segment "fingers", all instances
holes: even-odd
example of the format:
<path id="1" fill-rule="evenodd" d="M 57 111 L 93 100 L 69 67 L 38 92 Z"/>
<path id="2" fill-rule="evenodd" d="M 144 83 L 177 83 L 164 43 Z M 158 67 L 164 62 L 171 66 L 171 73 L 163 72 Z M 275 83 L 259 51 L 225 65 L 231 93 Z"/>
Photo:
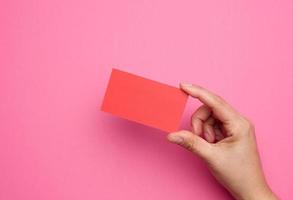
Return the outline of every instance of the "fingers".
<path id="1" fill-rule="evenodd" d="M 206 141 L 202 138 L 196 135 L 189 131 L 183 130 L 180 131 L 171 133 L 168 136 L 168 140 L 181 146 L 195 153 L 204 159 L 207 159 L 212 155 L 211 150 L 212 152 L 212 148 L 211 144 Z"/>
<path id="2" fill-rule="evenodd" d="M 203 105 L 197 109 L 192 116 L 192 119 L 191 119 L 193 131 L 196 135 L 202 135 L 203 132 L 204 134 L 204 136 L 207 141 L 211 143 L 213 143 L 214 142 L 216 138 L 213 126 L 214 126 L 215 122 L 215 119 L 211 116 L 212 112 L 210 108 L 206 105 Z"/>
<path id="3" fill-rule="evenodd" d="M 219 141 L 225 138 L 224 134 L 220 127 L 217 125 L 215 125 L 214 128 L 215 137 L 216 141 Z"/>
<path id="4" fill-rule="evenodd" d="M 181 88 L 187 93 L 192 96 L 199 99 L 200 101 L 209 107 L 210 107 L 216 117 L 223 122 L 226 122 L 234 118 L 237 113 L 234 109 L 221 98 L 220 97 L 205 89 L 195 85 L 187 84 L 182 83 L 181 85 L 180 83 Z"/>
<path id="5" fill-rule="evenodd" d="M 209 142 L 212 143 L 214 142 L 216 138 L 214 129 L 215 119 L 213 117 L 209 117 L 208 121 L 207 119 L 206 122 L 204 124 L 204 135 L 205 139 Z"/>
<path id="6" fill-rule="evenodd" d="M 198 135 L 201 135 L 203 132 L 202 128 L 205 121 L 209 118 L 211 114 L 211 110 L 208 106 L 204 105 L 203 105 L 197 109 L 194 113 L 191 118 L 192 128 L 193 128 L 193 132 Z"/>

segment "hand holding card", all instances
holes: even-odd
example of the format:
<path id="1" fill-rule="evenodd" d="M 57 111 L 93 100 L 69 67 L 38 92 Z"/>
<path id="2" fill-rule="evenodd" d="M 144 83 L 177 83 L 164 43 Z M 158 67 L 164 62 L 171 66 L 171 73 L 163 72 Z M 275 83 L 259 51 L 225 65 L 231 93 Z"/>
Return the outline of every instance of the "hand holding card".
<path id="1" fill-rule="evenodd" d="M 170 86 L 122 71 L 113 68 L 101 110 L 129 120 L 130 120 L 162 130 L 168 132 L 176 131 L 179 127 L 182 115 L 184 110 L 188 95 L 176 87 Z"/>

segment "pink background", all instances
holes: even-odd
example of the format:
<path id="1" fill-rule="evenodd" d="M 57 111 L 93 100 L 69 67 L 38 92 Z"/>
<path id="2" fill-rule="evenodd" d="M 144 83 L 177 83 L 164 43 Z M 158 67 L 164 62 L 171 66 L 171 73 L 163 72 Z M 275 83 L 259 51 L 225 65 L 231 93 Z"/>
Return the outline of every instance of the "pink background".
<path id="1" fill-rule="evenodd" d="M 205 1 L 193 0 L 62 0 L 35 0 L 19 1 L 1 0 L 0 5 L 0 186 L 0 199 L 7 200 L 29 199 L 34 200 L 56 200 L 67 199 L 75 200 L 166 199 L 170 200 L 181 199 L 187 200 L 200 199 L 230 199 L 229 194 L 217 184 L 201 161 L 190 153 L 165 141 L 166 133 L 105 114 L 99 111 L 112 66 L 175 86 L 181 81 L 191 82 L 202 85 L 220 94 L 239 110 L 253 120 L 256 126 L 258 143 L 266 175 L 271 186 L 282 199 L 292 199 L 293 162 L 292 158 L 293 82 L 293 0 L 278 1 L 274 0 L 209 0 Z M 183 118 L 182 126 L 187 127 L 189 123 L 189 116 L 199 103 L 190 99 Z"/>

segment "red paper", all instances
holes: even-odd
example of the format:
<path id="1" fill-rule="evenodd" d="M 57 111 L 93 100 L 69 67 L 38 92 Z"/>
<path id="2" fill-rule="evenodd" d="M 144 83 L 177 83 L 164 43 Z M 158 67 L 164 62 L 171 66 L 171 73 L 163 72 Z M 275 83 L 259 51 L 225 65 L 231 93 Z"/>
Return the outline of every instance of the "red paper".
<path id="1" fill-rule="evenodd" d="M 178 88 L 170 86 L 122 71 L 113 68 L 101 109 L 106 112 L 111 113 L 120 117 L 137 122 L 169 132 L 176 131 L 179 127 L 182 115 L 184 110 L 188 95 Z"/>

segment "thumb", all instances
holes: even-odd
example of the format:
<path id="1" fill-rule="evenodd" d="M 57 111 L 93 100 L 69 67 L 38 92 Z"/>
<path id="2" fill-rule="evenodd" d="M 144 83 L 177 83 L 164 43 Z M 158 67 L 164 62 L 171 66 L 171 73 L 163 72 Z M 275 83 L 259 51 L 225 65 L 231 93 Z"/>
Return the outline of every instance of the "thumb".
<path id="1" fill-rule="evenodd" d="M 174 132 L 169 134 L 168 136 L 168 140 L 171 142 L 175 143 L 193 152 L 205 160 L 207 160 L 211 154 L 212 147 L 210 143 L 209 143 L 199 136 L 189 131 L 185 130 L 181 130 L 181 131 Z"/>

